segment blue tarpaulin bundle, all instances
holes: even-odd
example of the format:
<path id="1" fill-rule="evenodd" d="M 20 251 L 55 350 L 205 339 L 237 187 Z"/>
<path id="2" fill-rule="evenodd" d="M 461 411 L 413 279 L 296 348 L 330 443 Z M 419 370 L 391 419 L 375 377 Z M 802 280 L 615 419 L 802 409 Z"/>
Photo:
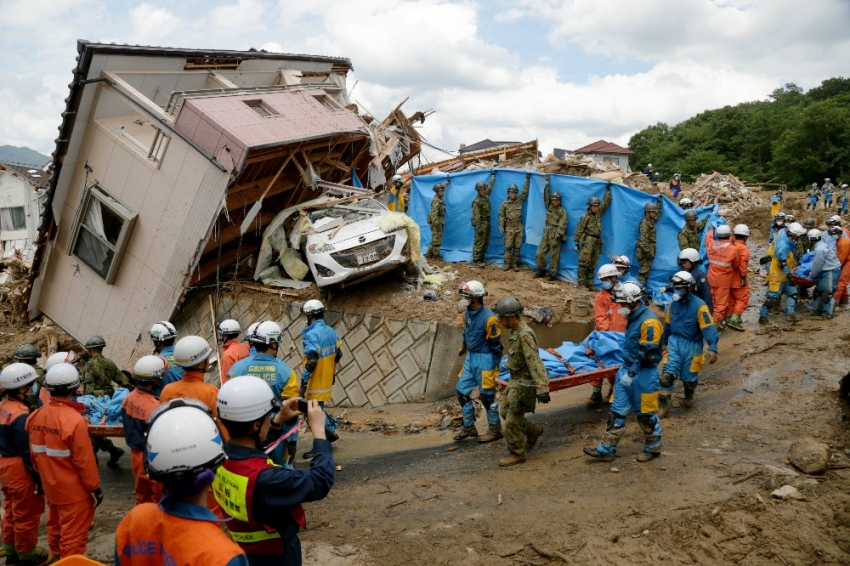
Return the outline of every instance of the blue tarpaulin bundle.
<path id="1" fill-rule="evenodd" d="M 559 347 L 555 349 L 568 364 L 572 367 L 576 374 L 586 373 L 600 369 L 599 364 L 586 353 L 588 349 L 592 350 L 596 358 L 606 367 L 616 366 L 622 364 L 622 348 L 624 340 L 624 333 L 607 331 L 603 332 L 594 331 L 578 345 L 572 342 L 565 342 Z M 543 349 L 539 349 L 539 353 L 546 369 L 550 379 L 565 377 L 571 375 L 564 363 L 555 356 Z M 509 381 L 510 375 L 506 368 L 507 356 L 504 356 L 501 362 L 499 379 Z"/>
<path id="2" fill-rule="evenodd" d="M 623 185 L 611 184 L 612 202 L 603 219 L 603 247 L 598 265 L 606 264 L 613 255 L 627 255 L 632 261 L 632 274 L 636 276 L 638 269 L 635 250 L 639 224 L 644 216 L 643 208 L 645 204 L 656 201 L 657 197 Z M 471 223 L 471 205 L 476 195 L 475 182 L 489 180 L 490 170 L 455 173 L 445 194 L 446 218 L 441 255 L 444 260 L 452 262 L 471 261 L 474 232 Z M 561 192 L 562 204 L 568 212 L 567 241 L 562 247 L 558 277 L 575 284 L 577 278 L 578 260 L 573 235 L 580 219 L 587 209 L 587 200 L 592 196 L 604 198 L 606 182 L 590 178 L 551 174 L 549 190 Z M 683 210 L 670 199 L 663 197 L 662 213 L 656 225 L 658 243 L 648 287 L 654 291 L 667 284 L 671 275 L 679 270 L 677 263 L 679 248 L 677 242 L 678 233 L 684 225 Z M 521 262 L 529 267 L 535 267 L 535 256 L 545 223 L 546 207 L 543 198 L 545 174 L 533 172 L 529 194 L 523 208 L 524 241 L 520 256 Z M 507 186 L 515 183 L 522 191 L 526 170 L 496 169 L 496 179 L 490 198 L 492 205 L 490 242 L 485 257 L 486 261 L 503 262 L 504 241 L 498 230 L 498 214 L 501 203 L 507 198 Z M 408 214 L 420 225 L 422 252 L 426 251 L 431 241 L 430 225 L 426 221 L 434 195 L 433 184 L 447 180 L 445 174 L 413 177 Z M 717 207 L 713 205 L 696 209 L 700 220 L 710 214 L 714 218 Z"/>
<path id="3" fill-rule="evenodd" d="M 112 396 L 106 395 L 100 397 L 96 397 L 92 395 L 84 395 L 76 397 L 76 401 L 82 404 L 86 407 L 86 415 L 90 424 L 100 425 L 105 412 L 107 416 L 105 424 L 110 425 L 122 425 L 121 408 L 123 401 L 129 393 L 129 390 L 125 388 L 117 388 Z"/>
<path id="4" fill-rule="evenodd" d="M 811 251 L 803 255 L 798 266 L 793 269 L 793 273 L 803 278 L 808 278 L 812 268 L 814 255 Z"/>

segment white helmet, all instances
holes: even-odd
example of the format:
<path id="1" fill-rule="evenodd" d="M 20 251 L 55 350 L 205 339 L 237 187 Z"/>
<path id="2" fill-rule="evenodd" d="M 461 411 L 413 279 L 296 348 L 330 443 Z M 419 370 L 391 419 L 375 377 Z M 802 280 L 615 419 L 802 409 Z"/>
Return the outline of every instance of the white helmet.
<path id="1" fill-rule="evenodd" d="M 611 264 L 618 268 L 625 268 L 626 270 L 630 269 L 631 263 L 629 258 L 623 254 L 619 256 L 613 256 L 611 259 Z"/>
<path id="2" fill-rule="evenodd" d="M 188 336 L 179 340 L 175 346 L 174 351 L 174 358 L 177 365 L 184 368 L 190 368 L 196 366 L 209 358 L 213 351 L 206 340 L 199 336 Z"/>
<path id="3" fill-rule="evenodd" d="M 716 237 L 722 239 L 728 238 L 731 236 L 732 232 L 728 225 L 724 224 L 717 227 L 715 233 Z"/>
<path id="4" fill-rule="evenodd" d="M 686 271 L 679 271 L 670 277 L 670 288 L 679 288 L 684 287 L 692 289 L 696 289 L 696 283 L 692 275 Z"/>
<path id="5" fill-rule="evenodd" d="M 795 222 L 790 224 L 786 229 L 789 234 L 795 236 L 802 236 L 806 234 L 806 229 L 799 223 Z"/>
<path id="6" fill-rule="evenodd" d="M 681 267 L 683 261 L 686 260 L 694 264 L 701 262 L 701 258 L 699 253 L 696 249 L 692 248 L 685 248 L 679 253 L 678 258 L 678 263 Z"/>
<path id="7" fill-rule="evenodd" d="M 266 320 L 259 323 L 254 330 L 248 337 L 249 342 L 260 344 L 267 344 L 278 343 L 281 341 L 282 329 L 280 325 L 273 321 Z"/>
<path id="8" fill-rule="evenodd" d="M 743 236 L 748 237 L 751 235 L 750 230 L 747 225 L 743 224 L 737 224 L 732 231 L 735 236 Z"/>
<path id="9" fill-rule="evenodd" d="M 161 321 L 154 324 L 151 328 L 149 333 L 152 340 L 155 341 L 164 341 L 172 338 L 176 338 L 178 334 L 176 329 L 169 321 Z"/>
<path id="10" fill-rule="evenodd" d="M 812 187 L 814 188 L 818 187 L 818 184 L 816 183 L 812 183 Z"/>
<path id="11" fill-rule="evenodd" d="M 693 201 L 689 198 L 688 197 L 684 197 L 679 200 L 679 204 L 681 208 L 689 207 L 693 205 Z"/>
<path id="12" fill-rule="evenodd" d="M 218 326 L 218 330 L 221 335 L 226 335 L 239 334 L 241 331 L 241 327 L 238 321 L 231 319 L 227 319 L 220 322 Z"/>
<path id="13" fill-rule="evenodd" d="M 247 329 L 245 333 L 246 338 L 250 336 L 255 331 L 257 327 L 262 321 L 258 321 L 251 324 Z"/>
<path id="14" fill-rule="evenodd" d="M 840 188 L 848 188 L 848 184 L 847 183 L 843 183 Z"/>
<path id="15" fill-rule="evenodd" d="M 611 264 L 606 264 L 601 266 L 598 270 L 597 275 L 600 280 L 610 277 L 618 277 L 620 274 L 618 269 L 615 265 Z"/>
<path id="16" fill-rule="evenodd" d="M 146 355 L 141 358 L 135 363 L 133 371 L 133 377 L 137 382 L 154 383 L 160 381 L 164 376 L 168 369 L 168 362 L 164 357 L 155 355 Z"/>
<path id="17" fill-rule="evenodd" d="M 403 178 L 400 174 L 396 174 L 392 176 L 391 181 L 392 182 L 400 181 L 403 182 Z"/>
<path id="18" fill-rule="evenodd" d="M 809 240 L 819 240 L 822 238 L 823 234 L 821 230 L 816 229 L 812 229 L 808 231 L 807 236 Z"/>
<path id="19" fill-rule="evenodd" d="M 650 164 L 649 162 L 647 166 L 651 168 L 652 166 L 651 162 Z"/>
<path id="20" fill-rule="evenodd" d="M 190 479 L 205 470 L 213 470 L 224 462 L 225 456 L 221 435 L 208 407 L 199 401 L 189 398 L 180 398 L 166 402 L 155 410 L 149 419 L 144 465 L 149 478 L 159 481 Z"/>
<path id="21" fill-rule="evenodd" d="M 38 376 L 36 370 L 28 364 L 22 363 L 12 363 L 0 372 L 0 389 L 5 390 L 13 390 L 30 385 L 37 380 Z"/>
<path id="22" fill-rule="evenodd" d="M 837 215 L 833 215 L 826 220 L 826 225 L 828 226 L 833 225 L 840 226 L 842 222 L 841 216 Z"/>
<path id="23" fill-rule="evenodd" d="M 80 375 L 78 371 L 73 365 L 65 363 L 59 363 L 52 367 L 46 374 L 44 382 L 44 387 L 51 392 L 66 392 L 76 390 L 82 383 Z"/>
<path id="24" fill-rule="evenodd" d="M 43 369 L 46 372 L 55 365 L 59 363 L 67 363 L 75 366 L 79 359 L 78 355 L 73 350 L 68 352 L 56 352 L 47 359 Z"/>
<path id="25" fill-rule="evenodd" d="M 826 177 L 828 178 L 825 178 L 825 181 L 830 181 L 830 178 Z"/>
<path id="26" fill-rule="evenodd" d="M 792 214 L 786 214 L 785 217 L 785 222 L 789 224 L 794 222 L 796 221 L 796 217 Z"/>
<path id="27" fill-rule="evenodd" d="M 644 297 L 644 290 L 637 284 L 630 282 L 623 282 L 615 289 L 613 302 L 620 304 L 631 304 L 642 301 Z"/>
<path id="28" fill-rule="evenodd" d="M 480 281 L 472 280 L 462 284 L 459 290 L 459 294 L 465 297 L 483 297 L 487 295 L 484 285 Z"/>
<path id="29" fill-rule="evenodd" d="M 217 402 L 218 414 L 220 418 L 229 421 L 246 423 L 256 421 L 280 406 L 272 389 L 264 379 L 254 376 L 246 375 L 232 378 L 223 385 L 217 395 Z"/>
<path id="30" fill-rule="evenodd" d="M 302 305 L 301 310 L 303 314 L 308 315 L 320 314 L 324 312 L 325 308 L 322 302 L 318 300 L 314 299 L 306 302 Z"/>

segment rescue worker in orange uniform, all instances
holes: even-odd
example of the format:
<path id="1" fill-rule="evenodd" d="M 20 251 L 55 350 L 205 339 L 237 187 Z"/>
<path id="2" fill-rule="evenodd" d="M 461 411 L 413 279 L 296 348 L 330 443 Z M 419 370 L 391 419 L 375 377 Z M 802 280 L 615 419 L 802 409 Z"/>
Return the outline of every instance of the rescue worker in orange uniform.
<path id="1" fill-rule="evenodd" d="M 838 260 L 841 264 L 841 269 L 837 285 L 838 286 L 833 296 L 837 305 L 848 305 L 848 292 L 847 288 L 850 283 L 850 237 L 848 237 L 846 228 L 841 227 L 842 220 L 839 215 L 835 215 L 826 220 L 826 225 L 831 228 L 835 226 L 842 228 L 842 233 L 836 238 L 836 252 Z"/>
<path id="2" fill-rule="evenodd" d="M 612 264 L 605 264 L 598 269 L 597 275 L 601 282 L 602 290 L 596 295 L 594 308 L 596 325 L 594 330 L 601 331 L 608 331 L 625 332 L 628 320 L 619 313 L 619 306 L 613 300 L 614 291 L 618 285 L 618 280 L 620 273 L 618 267 Z M 599 378 L 589 382 L 593 387 L 591 397 L 586 401 L 586 405 L 595 406 L 603 403 L 603 397 L 601 392 L 603 379 Z M 613 393 L 614 383 L 614 376 L 608 377 L 609 387 L 604 399 L 609 404 Z"/>
<path id="3" fill-rule="evenodd" d="M 148 477 L 145 471 L 144 464 L 145 436 L 148 430 L 147 421 L 153 412 L 160 404 L 159 399 L 153 394 L 168 369 L 167 361 L 161 356 L 148 355 L 139 359 L 134 366 L 133 376 L 136 386 L 134 390 L 127 395 L 122 404 L 122 419 L 125 440 L 131 451 L 131 460 L 137 505 L 148 502 L 157 502 L 162 494 L 162 486 Z"/>
<path id="4" fill-rule="evenodd" d="M 2 521 L 2 549 L 0 556 L 6 557 L 6 564 L 15 564 L 19 566 L 34 566 L 49 562 L 52 557 L 42 548 L 37 546 L 39 525 L 45 506 L 41 481 L 32 464 L 28 435 L 25 428 L 29 412 L 28 402 L 33 394 L 33 385 L 39 377 L 34 368 L 25 363 L 13 363 L 0 372 L 0 389 L 6 392 L 0 404 L 0 485 L 4 499 L 5 512 Z"/>
<path id="5" fill-rule="evenodd" d="M 730 227 L 724 224 L 710 230 L 706 236 L 705 242 L 706 250 L 709 262 L 708 281 L 711 288 L 712 301 L 714 308 L 714 320 L 718 325 L 719 330 L 725 329 L 727 317 L 733 313 L 733 302 L 731 294 L 731 289 L 736 283 L 740 284 L 739 258 L 738 249 L 734 246 Z"/>
<path id="6" fill-rule="evenodd" d="M 83 381 L 76 368 L 69 364 L 61 363 L 50 368 L 45 377 L 45 386 L 51 393 L 50 403 L 36 410 L 27 420 L 26 429 L 30 436 L 30 446 L 34 468 L 41 478 L 49 510 L 47 522 L 47 538 L 50 552 L 57 557 L 85 554 L 89 530 L 95 514 L 95 508 L 103 502 L 103 496 L 95 456 L 89 435 L 87 423 L 82 414 L 85 405 L 70 400 Z"/>
<path id="7" fill-rule="evenodd" d="M 145 503 L 134 507 L 119 524 L 116 534 L 114 565 L 119 566 L 161 566 L 165 565 L 248 566 L 246 555 L 221 527 L 222 521 L 207 508 L 207 501 L 215 471 L 226 459 L 219 430 L 208 407 L 194 399 L 176 399 L 162 405 L 152 414 L 147 438 L 144 463 L 148 476 L 164 485 L 165 495 L 159 504 Z"/>
<path id="8" fill-rule="evenodd" d="M 738 270 L 735 275 L 740 279 L 733 279 L 733 284 L 730 290 L 732 303 L 732 314 L 727 320 L 728 327 L 738 330 L 744 330 L 743 323 L 741 318 L 749 303 L 750 295 L 750 289 L 748 275 L 748 268 L 750 256 L 750 251 L 746 242 L 750 234 L 749 228 L 744 224 L 737 224 L 733 230 L 733 243 L 738 255 Z"/>
<path id="9" fill-rule="evenodd" d="M 164 403 L 177 398 L 192 398 L 200 401 L 210 408 L 214 417 L 217 415 L 216 398 L 218 391 L 216 387 L 204 382 L 204 374 L 208 371 L 209 365 L 208 359 L 213 352 L 206 340 L 198 336 L 188 336 L 179 340 L 174 348 L 174 362 L 184 370 L 181 380 L 165 386 L 160 397 L 160 402 Z"/>
<path id="10" fill-rule="evenodd" d="M 241 332 L 241 327 L 237 320 L 232 319 L 228 319 L 221 322 L 218 327 L 220 339 L 222 343 L 221 353 L 222 385 L 227 381 L 230 369 L 237 362 L 250 356 L 250 347 L 245 343 L 239 341 L 238 337 Z"/>
<path id="11" fill-rule="evenodd" d="M 335 473 L 331 445 L 325 438 L 324 422 L 325 416 L 317 401 L 308 401 L 307 419 L 314 436 L 310 470 L 294 470 L 275 465 L 268 457 L 266 445 L 280 438 L 284 422 L 298 422 L 298 399 L 288 399 L 281 407 L 277 397 L 266 381 L 254 376 L 239 376 L 232 379 L 222 387 L 218 395 L 219 415 L 230 436 L 226 446 L 227 460 L 216 472 L 213 491 L 220 506 L 232 519 L 227 523 L 232 537 L 247 554 L 250 566 L 300 566 L 302 562 L 301 546 L 297 534 L 307 523 L 302 504 L 323 499 L 333 486 Z"/>

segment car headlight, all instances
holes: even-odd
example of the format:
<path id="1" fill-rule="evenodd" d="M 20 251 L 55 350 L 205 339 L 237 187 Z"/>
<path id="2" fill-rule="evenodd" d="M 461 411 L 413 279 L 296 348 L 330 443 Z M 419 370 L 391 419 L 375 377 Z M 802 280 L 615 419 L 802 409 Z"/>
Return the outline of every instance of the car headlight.
<path id="1" fill-rule="evenodd" d="M 318 275 L 322 277 L 331 277 L 335 275 L 334 271 L 320 264 L 315 264 L 315 268 Z"/>

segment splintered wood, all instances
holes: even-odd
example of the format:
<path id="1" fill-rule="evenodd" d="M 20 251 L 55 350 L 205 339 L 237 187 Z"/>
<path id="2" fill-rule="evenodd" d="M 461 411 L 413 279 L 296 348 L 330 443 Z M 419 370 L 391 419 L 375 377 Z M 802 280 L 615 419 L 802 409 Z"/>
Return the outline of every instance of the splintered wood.
<path id="1" fill-rule="evenodd" d="M 727 216 L 736 216 L 749 208 L 765 206 L 765 200 L 760 196 L 759 189 L 746 187 L 743 182 L 733 175 L 722 174 L 715 171 L 711 174 L 704 174 L 699 177 L 691 191 L 686 190 L 685 194 L 694 201 L 696 207 L 717 203 Z"/>

